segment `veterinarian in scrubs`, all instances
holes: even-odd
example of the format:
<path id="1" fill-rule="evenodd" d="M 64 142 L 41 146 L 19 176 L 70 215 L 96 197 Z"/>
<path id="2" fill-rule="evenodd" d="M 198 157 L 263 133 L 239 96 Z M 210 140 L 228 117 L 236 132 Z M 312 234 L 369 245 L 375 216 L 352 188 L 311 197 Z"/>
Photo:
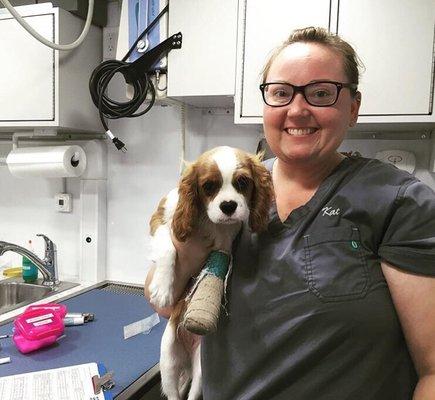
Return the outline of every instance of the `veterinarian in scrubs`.
<path id="1" fill-rule="evenodd" d="M 217 333 L 204 337 L 202 351 L 203 385 L 204 400 L 342 400 L 424 400 L 435 399 L 435 193 L 412 175 L 376 160 L 359 157 L 345 157 L 337 151 L 349 127 L 356 124 L 360 103 L 358 57 L 348 43 L 320 28 L 306 28 L 295 32 L 274 52 L 264 70 L 261 92 L 264 102 L 263 120 L 266 139 L 276 158 L 265 162 L 273 176 L 275 202 L 270 211 L 268 231 L 239 241 L 235 247 L 233 271 L 228 290 L 228 315 L 222 313 Z M 199 242 L 177 243 L 180 293 L 191 274 L 206 257 Z"/>

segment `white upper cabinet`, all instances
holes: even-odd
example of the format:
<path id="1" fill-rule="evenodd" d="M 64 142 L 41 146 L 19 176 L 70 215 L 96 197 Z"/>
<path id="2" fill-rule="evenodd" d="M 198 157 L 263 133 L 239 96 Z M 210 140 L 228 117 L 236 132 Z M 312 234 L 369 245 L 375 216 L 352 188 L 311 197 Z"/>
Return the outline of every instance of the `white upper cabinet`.
<path id="1" fill-rule="evenodd" d="M 262 101 L 259 86 L 261 79 L 261 73 L 271 52 L 285 40 L 294 29 L 309 26 L 320 26 L 329 29 L 330 13 L 330 0 L 299 0 L 295 1 L 283 0 L 274 0 L 266 2 L 262 0 L 241 0 L 239 7 L 239 23 L 237 55 L 237 75 L 235 105 L 235 121 L 245 123 L 261 123 L 262 107 Z"/>
<path id="2" fill-rule="evenodd" d="M 36 120 L 53 121 L 55 116 L 55 98 L 50 94 L 54 93 L 55 72 L 54 65 L 55 56 L 54 51 L 35 40 L 12 18 L 5 18 L 0 21 L 0 32 L 1 40 L 0 44 L 1 54 L 7 55 L 8 62 L 1 63 L 0 85 L 3 94 L 0 98 L 1 121 L 19 121 Z M 50 41 L 54 41 L 54 14 L 28 16 L 24 19 L 29 25 Z M 26 44 L 19 48 L 16 43 Z"/>
<path id="3" fill-rule="evenodd" d="M 359 89 L 362 93 L 362 105 L 358 122 L 362 127 L 366 124 L 378 124 L 386 126 L 399 123 L 435 123 L 433 107 L 435 0 L 274 0 L 267 2 L 260 0 L 240 0 L 239 11 L 236 84 L 235 105 L 235 122 L 244 123 L 262 123 L 262 105 L 261 95 L 258 87 L 262 70 L 271 50 L 283 42 L 293 29 L 309 26 L 322 26 L 338 34 L 351 43 L 359 55 L 365 67 L 362 73 Z"/>
<path id="4" fill-rule="evenodd" d="M 168 61 L 167 96 L 174 98 L 199 107 L 232 106 L 234 94 L 237 27 L 237 0 L 170 0 L 169 25 L 168 35 L 181 31 L 183 36 L 182 49 L 171 51 L 168 55 Z"/>
<path id="5" fill-rule="evenodd" d="M 91 73 L 101 60 L 102 50 L 102 33 L 100 28 L 92 26 L 85 40 L 77 49 L 67 52 L 56 51 L 42 44 L 25 31 L 9 13 L 0 13 L 0 55 L 3 61 L 0 65 L 0 132 L 15 132 L 21 130 L 46 129 L 58 131 L 98 132 L 102 130 L 97 110 L 92 102 L 88 84 Z M 24 7 L 18 7 L 18 11 L 35 30 L 50 41 L 65 44 L 77 38 L 82 30 L 83 22 L 71 14 L 48 3 L 43 3 Z"/>
<path id="6" fill-rule="evenodd" d="M 435 13 L 435 0 L 340 0 L 337 24 L 337 33 L 353 45 L 365 66 L 359 87 L 362 94 L 362 103 L 360 111 L 360 122 L 391 120 L 423 122 L 428 119 L 432 111 L 434 29 Z"/>
<path id="7" fill-rule="evenodd" d="M 50 122 L 55 119 L 55 100 L 54 96 L 56 79 L 55 72 L 55 51 L 33 39 L 12 17 L 7 18 L 3 17 L 0 21 L 0 46 L 1 54 L 6 55 L 9 61 L 1 64 L 0 84 L 3 94 L 0 99 L 1 119 L 2 124 L 24 123 L 24 121 L 45 121 Z M 25 21 L 47 39 L 53 42 L 54 38 L 54 13 L 48 13 L 44 15 L 32 15 L 25 17 Z"/>

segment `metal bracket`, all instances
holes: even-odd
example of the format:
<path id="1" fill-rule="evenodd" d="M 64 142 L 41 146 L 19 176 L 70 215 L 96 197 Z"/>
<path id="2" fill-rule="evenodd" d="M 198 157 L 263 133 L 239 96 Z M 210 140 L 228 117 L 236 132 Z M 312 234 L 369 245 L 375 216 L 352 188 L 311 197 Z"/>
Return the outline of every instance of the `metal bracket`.
<path id="1" fill-rule="evenodd" d="M 103 389 L 103 391 L 112 389 L 115 385 L 112 379 L 113 377 L 113 371 L 111 371 L 107 373 L 100 377 L 96 375 L 92 377 L 92 379 L 94 390 L 94 392 L 97 396 Z"/>
<path id="2" fill-rule="evenodd" d="M 182 33 L 178 32 L 145 53 L 139 58 L 129 65 L 126 70 L 125 73 L 127 83 L 131 83 L 139 79 L 144 76 L 144 73 L 150 71 L 153 64 L 167 54 L 170 50 L 175 49 L 181 48 L 182 42 Z"/>
<path id="3" fill-rule="evenodd" d="M 402 131 L 378 131 L 374 132 L 362 131 L 349 131 L 346 138 L 349 139 L 361 139 L 394 140 L 430 140 L 432 135 L 431 131 L 427 130 L 411 131 L 404 130 Z"/>
<path id="4" fill-rule="evenodd" d="M 33 138 L 38 136 L 51 138 L 56 136 L 57 134 L 56 130 L 50 129 L 33 129 L 35 130 L 25 131 L 17 131 L 13 133 L 12 138 L 13 149 L 19 148 L 18 147 L 18 142 L 20 138 Z"/>

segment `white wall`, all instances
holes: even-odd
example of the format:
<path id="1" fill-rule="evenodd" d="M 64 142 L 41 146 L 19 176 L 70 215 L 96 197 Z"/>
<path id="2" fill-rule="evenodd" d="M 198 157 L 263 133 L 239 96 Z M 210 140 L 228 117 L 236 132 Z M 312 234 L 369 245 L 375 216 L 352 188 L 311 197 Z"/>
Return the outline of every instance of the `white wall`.
<path id="1" fill-rule="evenodd" d="M 125 154 L 116 150 L 112 144 L 108 143 L 107 242 L 107 279 L 128 282 L 142 283 L 148 266 L 149 220 L 159 201 L 178 182 L 181 156 L 182 130 L 180 106 L 156 106 L 143 117 L 110 122 L 111 130 L 125 142 L 129 152 Z M 54 207 L 54 195 L 62 190 L 62 179 L 51 179 L 35 178 L 21 179 L 13 177 L 5 166 L 0 166 L 0 182 L 2 189 L 0 200 L 0 239 L 23 245 L 27 239 L 32 239 L 37 254 L 43 257 L 43 241 L 34 237 L 38 233 L 44 233 L 56 243 L 58 250 L 59 272 L 62 279 L 77 279 L 79 272 L 80 250 L 80 219 L 81 211 L 79 178 L 67 178 L 67 191 L 73 195 L 73 213 L 57 213 Z M 232 122 L 233 116 L 219 113 L 211 115 L 200 109 L 186 108 L 186 160 L 192 160 L 205 150 L 218 145 L 230 145 L 254 152 L 261 134 L 258 127 L 235 126 Z M 11 149 L 11 143 L 0 142 L 0 158 L 5 157 Z M 9 252 L 1 259 L 6 260 L 12 259 L 13 264 L 20 264 L 21 257 Z"/>
<path id="2" fill-rule="evenodd" d="M 58 213 L 54 211 L 54 195 L 62 191 L 62 179 L 54 179 L 32 178 L 22 179 L 14 178 L 5 166 L 0 166 L 0 185 L 1 189 L 0 204 L 0 240 L 6 241 L 22 245 L 31 238 L 35 250 L 42 258 L 43 254 L 44 244 L 43 239 L 34 237 L 38 233 L 44 233 L 58 245 L 59 271 L 65 279 L 77 276 L 79 268 L 79 220 L 80 210 L 79 191 L 79 179 L 67 179 L 67 191 L 73 195 L 73 213 Z M 8 252 L 1 260 L 9 260 L 15 265 L 21 265 L 21 256 Z M 0 157 L 4 157 L 11 149 L 11 144 L 0 142 Z"/>
<path id="3" fill-rule="evenodd" d="M 156 105 L 147 115 L 137 118 L 109 122 L 111 130 L 125 142 L 128 149 L 126 154 L 117 151 L 108 142 L 107 242 L 107 278 L 115 281 L 142 283 L 146 273 L 149 248 L 148 222 L 159 201 L 177 183 L 182 149 L 182 122 L 180 106 L 163 107 Z M 23 244 L 28 239 L 34 239 L 35 248 L 42 257 L 43 241 L 34 237 L 36 233 L 45 233 L 58 245 L 59 271 L 62 279 L 77 278 L 79 273 L 80 245 L 80 182 L 78 178 L 67 179 L 67 191 L 73 194 L 73 212 L 69 214 L 57 213 L 54 209 L 54 195 L 62 189 L 61 179 L 18 179 L 11 176 L 6 167 L 0 167 L 0 240 Z M 233 125 L 233 115 L 226 114 L 225 110 L 206 110 L 186 108 L 186 160 L 192 160 L 205 150 L 218 145 L 230 145 L 254 152 L 262 135 L 260 126 Z M 435 189 L 435 175 L 428 171 L 430 156 L 435 140 L 420 140 L 416 134 L 416 140 L 346 140 L 340 149 L 344 151 L 358 151 L 364 156 L 373 157 L 376 151 L 386 149 L 407 149 L 413 151 L 417 158 L 417 176 Z M 109 27 L 117 24 L 117 2 L 109 2 Z M 5 156 L 11 148 L 10 143 L 0 142 L 0 158 Z M 12 254 L 13 263 L 18 263 L 21 258 Z M 112 89 L 120 95 L 123 89 L 119 88 Z"/>
<path id="4" fill-rule="evenodd" d="M 149 238 L 148 222 L 161 197 L 174 187 L 178 179 L 181 151 L 181 112 L 178 106 L 162 107 L 158 105 L 143 117 L 110 122 L 111 129 L 126 143 L 128 150 L 126 154 L 117 151 L 108 142 L 108 161 L 107 278 L 116 281 L 142 283 L 148 266 Z M 58 245 L 59 269 L 62 279 L 78 276 L 80 245 L 80 187 L 78 178 L 67 178 L 67 189 L 73 196 L 73 212 L 69 214 L 57 213 L 54 209 L 54 195 L 62 189 L 61 179 L 19 179 L 11 176 L 6 167 L 0 167 L 0 183 L 2 189 L 0 199 L 0 239 L 21 244 L 27 239 L 34 239 L 36 249 L 42 256 L 43 240 L 35 238 L 36 233 L 45 233 Z M 188 108 L 186 114 L 186 160 L 193 160 L 203 151 L 218 145 L 230 145 L 254 152 L 261 135 L 261 127 L 233 125 L 233 115 L 222 114 L 213 109 L 214 114 L 208 114 L 206 110 Z M 372 157 L 377 151 L 387 149 L 406 149 L 414 152 L 417 159 L 416 176 L 435 189 L 435 175 L 428 171 L 432 141 L 419 139 L 415 140 L 380 140 L 354 139 L 346 140 L 340 149 L 344 151 L 358 151 L 364 156 Z M 0 157 L 5 155 L 11 148 L 10 144 L 0 142 Z M 13 256 L 18 263 L 19 257 Z"/>

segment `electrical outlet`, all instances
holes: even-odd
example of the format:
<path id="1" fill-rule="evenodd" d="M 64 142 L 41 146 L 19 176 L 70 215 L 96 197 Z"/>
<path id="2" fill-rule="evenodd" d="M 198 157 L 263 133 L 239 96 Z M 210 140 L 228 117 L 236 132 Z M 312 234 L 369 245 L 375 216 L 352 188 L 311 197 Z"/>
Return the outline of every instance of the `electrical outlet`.
<path id="1" fill-rule="evenodd" d="M 106 60 L 112 59 L 116 59 L 116 53 L 118 34 L 118 30 L 120 30 L 116 27 L 107 27 L 103 29 L 103 59 Z"/>
<path id="2" fill-rule="evenodd" d="M 70 213 L 72 210 L 72 198 L 71 194 L 63 193 L 59 193 L 55 195 L 55 207 L 56 211 Z"/>

